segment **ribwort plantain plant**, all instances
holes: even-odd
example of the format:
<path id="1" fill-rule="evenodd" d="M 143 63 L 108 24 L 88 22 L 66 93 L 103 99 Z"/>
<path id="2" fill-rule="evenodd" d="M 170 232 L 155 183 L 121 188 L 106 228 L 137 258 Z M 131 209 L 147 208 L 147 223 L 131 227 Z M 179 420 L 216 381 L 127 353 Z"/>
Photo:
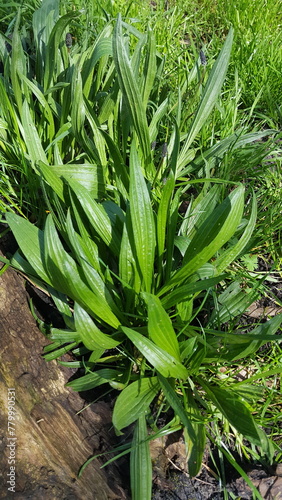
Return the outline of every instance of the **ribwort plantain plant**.
<path id="1" fill-rule="evenodd" d="M 44 4 L 34 15 L 37 50 L 35 62 L 36 80 L 30 79 L 23 63 L 20 41 L 16 31 L 13 38 L 12 63 L 22 61 L 11 69 L 13 101 L 8 100 L 10 89 L 4 77 L 0 82 L 4 97 L 2 111 L 13 126 L 14 139 L 1 144 L 9 155 L 21 148 L 31 176 L 35 178 L 44 196 L 49 213 L 40 228 L 11 210 L 5 218 L 20 247 L 10 263 L 50 294 L 65 322 L 65 329 L 49 327 L 47 336 L 51 343 L 45 350 L 46 360 L 56 359 L 69 350 L 83 357 L 66 365 L 85 368 L 85 375 L 67 384 L 74 390 L 83 391 L 107 384 L 118 392 L 113 411 L 113 424 L 118 434 L 133 424 L 133 439 L 126 451 L 130 452 L 132 499 L 151 499 L 152 469 L 148 441 L 182 428 L 185 439 L 189 474 L 196 477 L 201 467 L 207 434 L 212 437 L 211 420 L 229 427 L 231 434 L 243 436 L 271 461 L 274 454 L 274 445 L 252 416 L 248 384 L 239 384 L 236 379 L 219 377 L 219 368 L 253 355 L 264 343 L 277 340 L 276 332 L 282 321 L 282 314 L 246 333 L 228 328 L 228 324 L 245 311 L 258 295 L 258 286 L 245 290 L 238 281 L 230 283 L 228 268 L 235 259 L 243 254 L 255 228 L 257 199 L 240 184 L 204 176 L 216 154 L 219 159 L 231 145 L 235 148 L 250 141 L 249 134 L 225 139 L 199 156 L 192 145 L 216 104 L 227 70 L 233 35 L 231 28 L 223 47 L 208 76 L 197 108 L 189 121 L 181 121 L 181 92 L 176 106 L 166 97 L 161 99 L 160 81 L 155 77 L 161 72 L 162 60 L 156 50 L 152 33 L 143 34 L 118 18 L 114 26 L 109 22 L 93 46 L 83 53 L 68 52 L 63 35 L 71 16 L 58 17 L 54 28 L 42 30 Z M 148 431 L 151 410 L 158 415 L 170 408 L 174 414 L 160 430 L 155 422 L 152 435 Z M 132 36 L 136 38 L 132 51 L 130 41 Z M 153 143 L 158 144 L 159 152 L 151 148 Z"/>

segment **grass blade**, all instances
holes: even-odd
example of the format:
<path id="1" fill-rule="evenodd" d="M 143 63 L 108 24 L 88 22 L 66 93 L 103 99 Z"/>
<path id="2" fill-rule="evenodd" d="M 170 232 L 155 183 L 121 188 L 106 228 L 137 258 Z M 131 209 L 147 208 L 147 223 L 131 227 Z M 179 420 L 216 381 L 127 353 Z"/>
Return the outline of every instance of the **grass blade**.
<path id="1" fill-rule="evenodd" d="M 248 408 L 236 394 L 230 390 L 223 389 L 222 387 L 216 387 L 199 380 L 199 381 L 206 392 L 215 405 L 230 423 L 234 427 L 245 437 L 254 444 L 258 446 L 263 447 L 261 432 L 257 425 Z"/>

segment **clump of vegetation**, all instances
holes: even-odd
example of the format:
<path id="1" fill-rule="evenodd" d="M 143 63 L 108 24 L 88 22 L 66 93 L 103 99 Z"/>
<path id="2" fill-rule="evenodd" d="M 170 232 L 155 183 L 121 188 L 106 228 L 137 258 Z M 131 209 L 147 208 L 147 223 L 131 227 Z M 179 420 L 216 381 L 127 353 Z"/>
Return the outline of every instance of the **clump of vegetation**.
<path id="1" fill-rule="evenodd" d="M 279 175 L 274 167 L 257 185 L 257 174 L 270 151 L 279 163 L 273 140 L 275 130 L 250 124 L 253 113 L 247 112 L 245 121 L 236 113 L 240 96 L 238 85 L 232 102 L 225 101 L 223 90 L 233 43 L 233 28 L 229 29 L 219 54 L 207 64 L 204 47 L 193 46 L 194 61 L 182 58 L 170 89 L 165 59 L 151 29 L 141 32 L 140 27 L 104 12 L 104 27 L 83 35 L 79 44 L 73 31 L 81 33 L 80 14 L 90 23 L 89 13 L 76 10 L 60 16 L 59 1 L 47 0 L 33 13 L 29 29 L 22 29 L 20 13 L 14 22 L 12 40 L 1 34 L 1 57 L 2 63 L 0 116 L 1 210 L 20 247 L 10 262 L 52 297 L 65 323 L 65 329 L 40 324 L 51 343 L 44 351 L 48 361 L 72 350 L 78 360 L 62 364 L 85 369 L 85 375 L 67 384 L 74 390 L 83 391 L 107 384 L 118 392 L 113 413 L 113 424 L 118 434 L 133 424 L 133 438 L 121 453 L 130 453 L 132 498 L 151 499 L 152 475 L 149 441 L 181 429 L 185 437 L 189 474 L 194 477 L 200 470 L 207 436 L 250 483 L 232 456 L 232 448 L 250 458 L 273 462 L 279 451 L 266 409 L 270 392 L 264 381 L 280 372 L 277 333 L 282 321 L 282 314 L 250 327 L 240 324 L 240 317 L 261 295 L 263 278 L 256 279 L 251 257 L 254 247 L 262 247 L 274 217 L 276 230 L 271 250 L 273 256 L 278 257 L 276 240 L 279 234 L 278 199 L 272 214 L 263 215 L 266 207 L 262 197 L 267 179 L 273 179 L 272 200 L 276 197 Z M 242 364 L 248 365 L 262 346 L 275 345 L 264 370 L 257 364 L 251 378 L 239 382 L 236 376 Z M 255 418 L 253 413 L 264 400 L 264 414 Z M 223 433 L 229 435 L 228 443 L 222 445 Z M 169 415 L 160 429 L 159 418 Z M 158 8 L 149 15 L 158 15 Z"/>

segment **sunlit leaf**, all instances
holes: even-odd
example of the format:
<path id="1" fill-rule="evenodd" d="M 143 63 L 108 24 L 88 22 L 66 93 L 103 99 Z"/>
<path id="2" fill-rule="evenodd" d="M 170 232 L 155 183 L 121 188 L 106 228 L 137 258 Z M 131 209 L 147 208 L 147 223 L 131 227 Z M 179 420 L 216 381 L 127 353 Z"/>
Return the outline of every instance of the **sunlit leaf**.
<path id="1" fill-rule="evenodd" d="M 134 144 L 131 149 L 130 160 L 130 214 L 136 254 L 138 261 L 138 265 L 143 278 L 143 289 L 149 293 L 151 290 L 154 268 L 154 260 L 156 240 L 155 233 L 155 227 L 153 213 L 148 188 L 141 170 L 140 160 L 139 160 Z"/>
<path id="2" fill-rule="evenodd" d="M 185 166 L 187 162 L 186 158 L 188 150 L 196 136 L 208 118 L 213 108 L 220 93 L 226 75 L 230 57 L 233 39 L 233 29 L 230 29 L 229 33 L 225 41 L 225 43 L 211 71 L 202 96 L 200 103 L 196 112 L 190 129 L 184 144 L 180 152 L 178 163 L 178 172 Z"/>
<path id="3" fill-rule="evenodd" d="M 120 343 L 101 331 L 96 325 L 92 319 L 83 308 L 76 303 L 74 309 L 74 317 L 76 329 L 81 338 L 81 339 L 84 344 L 89 350 L 102 349 L 111 349 L 117 346 Z"/>
<path id="4" fill-rule="evenodd" d="M 112 420 L 115 427 L 118 431 L 126 427 L 136 420 L 144 413 L 148 410 L 150 404 L 160 389 L 157 377 L 144 378 L 133 382 L 120 393 L 115 403 Z"/>
<path id="5" fill-rule="evenodd" d="M 130 479 L 132 500 L 151 500 L 152 492 L 152 464 L 149 445 L 149 440 L 146 441 L 148 434 L 145 415 L 143 413 L 138 419 L 136 423 L 133 435 L 132 446 L 130 456 Z"/>
<path id="6" fill-rule="evenodd" d="M 91 372 L 86 375 L 67 383 L 66 385 L 71 388 L 75 391 L 81 392 L 82 391 L 86 391 L 107 383 L 111 382 L 113 380 L 118 378 L 122 373 L 116 370 L 107 368 L 105 369 L 98 370 L 95 372 Z"/>
<path id="7" fill-rule="evenodd" d="M 171 377 L 183 379 L 186 379 L 188 375 L 187 369 L 175 358 L 159 347 L 147 338 L 134 330 L 126 327 L 121 326 L 121 329 L 149 362 L 153 365 L 153 367 L 161 373 L 165 377 Z"/>
<path id="8" fill-rule="evenodd" d="M 164 309 L 159 299 L 155 296 L 147 293 L 143 293 L 143 297 L 144 297 L 148 307 L 148 330 L 150 339 L 157 345 L 163 349 L 172 356 L 181 363 L 178 341 L 170 319 L 168 315 Z"/>

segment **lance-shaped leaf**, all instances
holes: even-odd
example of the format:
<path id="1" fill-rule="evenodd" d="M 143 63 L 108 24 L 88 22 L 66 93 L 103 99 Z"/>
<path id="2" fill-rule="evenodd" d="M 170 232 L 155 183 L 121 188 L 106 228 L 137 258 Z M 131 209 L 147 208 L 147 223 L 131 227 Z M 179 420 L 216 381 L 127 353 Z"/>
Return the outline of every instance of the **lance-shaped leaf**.
<path id="1" fill-rule="evenodd" d="M 147 171 L 152 173 L 152 168 L 151 148 L 148 125 L 146 117 L 146 112 L 142 97 L 138 86 L 138 82 L 135 78 L 127 50 L 124 43 L 122 31 L 122 23 L 119 15 L 116 25 L 113 37 L 113 55 L 121 90 L 126 102 L 131 119 L 139 140 L 145 163 L 146 171 Z M 147 95 L 146 86 L 143 90 Z M 144 96 L 145 100 L 148 96 Z"/>
<path id="2" fill-rule="evenodd" d="M 95 67 L 97 63 L 102 57 L 112 55 L 112 41 L 110 36 L 111 26 L 107 25 L 106 26 L 101 33 L 100 33 L 95 41 L 93 46 L 90 46 L 87 52 L 84 64 L 82 69 L 83 89 L 83 93 L 87 99 L 88 98 L 93 84 L 93 75 Z"/>
<path id="3" fill-rule="evenodd" d="M 78 266 L 69 254 L 65 250 L 60 240 L 51 216 L 50 214 L 47 218 L 44 235 L 44 256 L 42 256 L 51 283 L 54 288 L 64 293 L 84 307 L 90 312 L 93 312 L 95 316 L 99 318 L 115 328 L 117 328 L 120 323 L 106 302 L 103 296 L 99 294 L 94 294 L 88 287 L 81 278 Z"/>
<path id="4" fill-rule="evenodd" d="M 49 164 L 39 136 L 37 131 L 36 126 L 32 118 L 29 107 L 27 101 L 24 101 L 22 108 L 22 123 L 23 127 L 22 132 L 26 145 L 27 145 L 28 153 L 33 164 L 34 164 L 40 160 L 46 164 Z"/>
<path id="5" fill-rule="evenodd" d="M 159 270 L 161 267 L 162 261 L 165 248 L 165 243 L 167 232 L 167 225 L 169 214 L 169 210 L 172 196 L 175 185 L 175 180 L 172 173 L 170 173 L 163 188 L 161 199 L 159 205 L 157 217 L 157 236 L 158 250 L 159 266 Z"/>
<path id="6" fill-rule="evenodd" d="M 27 220 L 13 213 L 6 213 L 6 220 L 22 252 L 27 260 L 29 265 L 33 268 L 36 274 L 47 283 L 51 285 L 51 281 L 46 271 L 42 260 L 44 241 L 44 233 Z"/>
<path id="7" fill-rule="evenodd" d="M 215 265 L 218 273 L 224 271 L 230 263 L 234 261 L 238 255 L 242 252 L 248 243 L 254 230 L 256 221 L 257 213 L 257 206 L 255 194 L 253 192 L 253 197 L 252 208 L 250 218 L 248 223 L 241 237 L 235 245 L 228 249 L 216 260 Z"/>
<path id="8" fill-rule="evenodd" d="M 84 376 L 67 383 L 66 386 L 71 387 L 75 391 L 86 391 L 107 383 L 111 384 L 113 382 L 118 380 L 118 378 L 122 376 L 122 372 L 112 369 L 105 368 L 107 369 L 102 369 L 95 372 L 91 372 Z"/>
<path id="9" fill-rule="evenodd" d="M 74 229 L 69 211 L 67 215 L 66 227 L 70 245 L 71 245 L 76 260 L 81 266 L 83 273 L 82 278 L 85 283 L 99 298 L 101 308 L 103 309 L 103 304 L 106 309 L 110 308 L 114 315 L 120 318 L 121 322 L 126 322 L 120 310 L 116 304 L 101 272 L 100 267 L 95 255 L 91 254 L 91 247 L 89 248 L 86 243 L 85 238 L 82 238 Z"/>
<path id="10" fill-rule="evenodd" d="M 189 397 L 190 409 L 189 415 L 185 409 L 181 400 L 172 386 L 169 381 L 160 374 L 157 375 L 163 392 L 166 399 L 175 413 L 180 419 L 181 423 L 185 426 L 185 440 L 187 441 L 188 449 L 188 469 L 191 476 L 196 476 L 200 469 L 202 461 L 202 457 L 205 445 L 205 433 L 199 410 L 190 393 Z"/>
<path id="11" fill-rule="evenodd" d="M 137 269 L 137 265 L 136 260 L 133 254 L 132 245 L 134 242 L 129 212 L 128 208 L 126 215 L 126 219 L 123 227 L 123 231 L 121 245 L 121 249 L 119 259 L 119 273 L 121 280 L 129 286 L 124 286 L 125 295 L 128 296 L 128 299 L 133 299 L 134 293 L 139 293 L 141 288 L 141 280 L 140 275 Z M 130 304 L 131 300 L 127 303 Z M 132 295 L 132 290 L 134 292 Z"/>
<path id="12" fill-rule="evenodd" d="M 74 179 L 69 179 L 68 182 L 74 196 L 78 200 L 79 204 L 76 208 L 82 209 L 97 234 L 112 251 L 115 255 L 119 255 L 121 235 L 117 232 L 111 223 L 110 219 L 102 205 L 96 202 L 88 190 Z"/>
<path id="13" fill-rule="evenodd" d="M 20 113 L 22 108 L 23 90 L 24 86 L 21 81 L 19 73 L 26 73 L 26 63 L 25 56 L 20 36 L 19 29 L 21 11 L 19 8 L 16 18 L 15 25 L 13 33 L 12 41 L 11 62 L 11 71 L 10 73 L 13 92 Z"/>
<path id="14" fill-rule="evenodd" d="M 241 220 L 244 206 L 244 187 L 240 185 L 207 217 L 196 232 L 187 249 L 184 257 L 182 266 L 162 289 L 159 293 L 163 294 L 174 285 L 179 284 L 188 277 L 209 261 L 209 260 L 234 234 Z"/>
<path id="15" fill-rule="evenodd" d="M 142 413 L 145 413 L 148 409 L 150 404 L 158 392 L 160 388 L 157 377 L 151 377 L 147 378 L 142 378 L 139 380 L 133 382 L 120 393 L 115 403 L 112 420 L 115 428 L 119 431 L 132 423 L 138 419 Z"/>
<path id="16" fill-rule="evenodd" d="M 147 35 L 147 41 L 146 48 L 147 50 L 143 73 L 142 90 L 142 95 L 144 106 L 146 106 L 148 102 L 153 85 L 155 80 L 156 72 L 156 48 L 155 39 L 151 31 L 148 28 Z"/>
<path id="17" fill-rule="evenodd" d="M 228 274 L 223 274 L 212 278 L 208 278 L 187 284 L 187 285 L 180 286 L 176 288 L 171 292 L 165 295 L 161 300 L 162 305 L 165 309 L 169 309 L 174 306 L 175 306 L 183 301 L 185 301 L 195 294 L 203 290 L 206 290 L 213 287 L 221 281 L 228 277 Z"/>
<path id="18" fill-rule="evenodd" d="M 76 303 L 74 307 L 74 315 L 75 325 L 77 332 L 80 336 L 82 341 L 87 348 L 91 350 L 98 349 L 111 349 L 115 347 L 120 343 L 104 333 L 98 328 L 92 319 L 84 309 L 80 305 Z"/>
<path id="19" fill-rule="evenodd" d="M 46 55 L 44 71 L 44 90 L 49 89 L 56 77 L 56 72 L 58 72 L 62 66 L 62 59 L 61 54 L 59 49 L 61 41 L 63 37 L 64 31 L 71 20 L 75 17 L 79 16 L 80 12 L 77 11 L 66 14 L 59 19 L 53 27 L 52 31 L 48 40 L 46 51 Z"/>
<path id="20" fill-rule="evenodd" d="M 187 447 L 188 457 L 188 470 L 191 477 L 195 477 L 199 472 L 201 468 L 202 464 L 203 455 L 205 450 L 206 438 L 205 428 L 199 408 L 193 396 L 191 391 L 189 389 L 188 394 L 189 415 L 191 416 L 191 425 L 193 429 L 196 436 L 196 440 L 191 439 L 187 426 L 184 431 L 185 442 Z"/>
<path id="21" fill-rule="evenodd" d="M 75 180 L 85 187 L 89 191 L 90 191 L 94 199 L 101 197 L 104 193 L 105 189 L 102 169 L 101 166 L 92 164 L 79 164 L 57 165 L 46 165 L 39 160 L 38 169 L 46 181 L 52 188 L 62 201 L 66 201 L 65 197 L 66 193 L 66 185 L 63 179 L 67 181 L 71 179 Z"/>
<path id="22" fill-rule="evenodd" d="M 134 431 L 130 456 L 130 479 L 132 500 L 151 500 L 152 494 L 152 464 L 150 452 L 149 441 L 146 441 L 148 434 L 145 415 L 143 414 L 138 419 Z"/>
<path id="23" fill-rule="evenodd" d="M 163 307 L 159 298 L 149 293 L 142 293 L 143 296 L 147 304 L 148 308 L 148 330 L 150 339 L 157 345 L 163 349 L 170 354 L 180 362 L 181 362 L 179 347 L 178 341 L 170 319 Z"/>
<path id="24" fill-rule="evenodd" d="M 43 115 L 48 123 L 48 138 L 50 142 L 55 136 L 55 128 L 54 119 L 51 107 L 49 105 L 45 97 L 37 85 L 30 81 L 30 79 L 26 77 L 23 73 L 19 73 L 20 79 L 25 83 L 26 87 L 30 89 L 34 95 L 38 100 L 42 107 Z M 31 95 L 30 93 L 26 92 L 26 97 L 28 102 L 30 106 Z"/>
<path id="25" fill-rule="evenodd" d="M 217 99 L 220 93 L 227 71 L 232 46 L 233 36 L 233 30 L 231 29 L 227 37 L 223 47 L 215 63 L 214 64 L 205 87 L 200 103 L 193 120 L 192 124 L 180 153 L 177 168 L 179 172 L 187 163 L 186 157 L 189 149 L 193 141 L 200 130 L 205 123 L 215 105 Z"/>
<path id="26" fill-rule="evenodd" d="M 134 143 L 131 148 L 130 161 L 130 209 L 131 225 L 133 234 L 135 250 L 139 268 L 143 278 L 143 289 L 150 293 L 154 269 L 154 259 L 156 242 L 154 217 L 149 193 L 141 168 L 140 162 L 136 151 Z"/>
<path id="27" fill-rule="evenodd" d="M 121 329 L 143 355 L 152 365 L 155 369 L 159 371 L 164 377 L 170 377 L 183 379 L 187 379 L 188 375 L 188 371 L 176 358 L 169 354 L 163 349 L 159 347 L 150 340 L 144 336 L 132 329 L 127 327 L 122 326 Z"/>

